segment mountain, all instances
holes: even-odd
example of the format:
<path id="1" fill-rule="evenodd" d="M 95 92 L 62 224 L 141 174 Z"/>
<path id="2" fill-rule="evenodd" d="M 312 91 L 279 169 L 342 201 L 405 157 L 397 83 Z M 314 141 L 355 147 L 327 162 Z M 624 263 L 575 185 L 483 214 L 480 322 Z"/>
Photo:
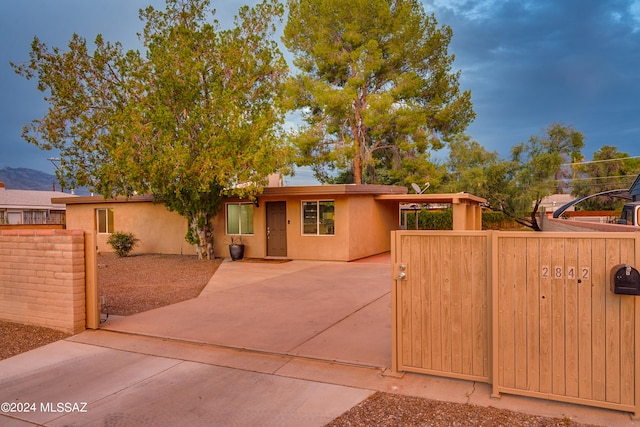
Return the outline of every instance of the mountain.
<path id="1" fill-rule="evenodd" d="M 0 182 L 4 183 L 7 189 L 22 190 L 55 191 L 63 191 L 54 174 L 48 174 L 40 171 L 27 168 L 15 168 L 5 167 L 0 169 Z M 65 189 L 65 193 L 72 193 L 80 196 L 91 195 L 91 193 L 84 187 L 73 190 Z"/>
<path id="2" fill-rule="evenodd" d="M 60 191 L 60 187 L 54 175 L 45 173 L 40 171 L 26 168 L 15 168 L 5 167 L 0 170 L 0 182 L 4 183 L 7 189 L 12 189 L 48 191 Z"/>

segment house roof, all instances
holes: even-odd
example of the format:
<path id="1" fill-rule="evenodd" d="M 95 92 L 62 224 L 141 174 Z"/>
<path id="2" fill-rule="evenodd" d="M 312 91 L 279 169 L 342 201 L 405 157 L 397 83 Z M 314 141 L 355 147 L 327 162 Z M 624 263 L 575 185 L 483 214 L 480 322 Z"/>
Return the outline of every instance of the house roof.
<path id="1" fill-rule="evenodd" d="M 333 184 L 335 185 L 268 187 L 264 188 L 263 193 L 257 196 L 274 196 L 278 197 L 293 196 L 302 196 L 315 197 L 345 195 L 372 195 L 377 200 L 404 203 L 455 203 L 478 204 L 487 203 L 486 199 L 467 193 L 425 194 L 409 194 L 406 187 L 399 186 L 348 184 Z M 153 196 L 143 196 L 121 197 L 106 199 L 101 196 L 85 196 L 57 198 L 52 201 L 56 203 L 69 204 L 84 204 L 142 202 L 153 202 Z"/>
<path id="2" fill-rule="evenodd" d="M 143 202 L 151 202 L 155 199 L 150 195 L 146 195 L 144 196 L 135 196 L 127 197 L 121 196 L 114 198 L 106 198 L 102 196 L 87 196 L 65 197 L 60 197 L 52 199 L 52 202 L 64 204 L 83 204 L 120 203 Z"/>
<path id="3" fill-rule="evenodd" d="M 330 185 L 304 186 L 265 187 L 262 196 L 285 196 L 290 195 L 301 196 L 336 195 L 380 195 L 403 194 L 407 193 L 407 188 L 401 186 L 379 185 L 349 184 L 334 184 Z"/>
<path id="4" fill-rule="evenodd" d="M 407 193 L 407 188 L 398 186 L 374 185 L 337 184 L 333 185 L 304 186 L 264 187 L 263 193 L 257 196 L 318 196 L 341 195 L 399 195 Z M 54 203 L 73 204 L 117 203 L 134 202 L 148 202 L 153 201 L 153 196 L 148 195 L 144 196 L 120 197 L 106 199 L 101 196 L 91 196 L 67 197 L 55 198 Z"/>
<path id="5" fill-rule="evenodd" d="M 374 198 L 377 200 L 382 200 L 403 202 L 412 203 L 452 203 L 459 204 L 457 203 L 474 204 L 483 204 L 487 202 L 487 200 L 483 198 L 467 193 L 444 193 L 442 194 L 394 194 L 378 195 Z"/>
<path id="6" fill-rule="evenodd" d="M 570 194 L 554 194 L 543 198 L 540 203 L 540 207 L 544 207 L 547 212 L 553 212 L 557 209 L 574 200 L 576 198 Z M 570 210 L 575 210 L 575 208 L 571 208 Z"/>
<path id="7" fill-rule="evenodd" d="M 51 199 L 58 198 L 62 195 L 70 199 L 74 198 L 75 196 L 61 192 L 49 191 L 23 190 L 18 190 L 6 189 L 3 183 L 0 186 L 0 208 L 5 209 L 12 209 L 21 210 L 44 209 L 65 210 L 65 203 L 55 202 Z"/>

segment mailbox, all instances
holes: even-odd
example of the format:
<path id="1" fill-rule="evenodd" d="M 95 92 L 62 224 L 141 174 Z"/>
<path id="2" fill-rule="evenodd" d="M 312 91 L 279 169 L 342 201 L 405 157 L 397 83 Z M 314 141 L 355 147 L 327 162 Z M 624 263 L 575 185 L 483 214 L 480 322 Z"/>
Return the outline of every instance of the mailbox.
<path id="1" fill-rule="evenodd" d="M 640 273 L 634 268 L 627 264 L 620 264 L 613 267 L 611 271 L 611 279 L 610 288 L 615 294 L 634 295 L 640 295 Z"/>

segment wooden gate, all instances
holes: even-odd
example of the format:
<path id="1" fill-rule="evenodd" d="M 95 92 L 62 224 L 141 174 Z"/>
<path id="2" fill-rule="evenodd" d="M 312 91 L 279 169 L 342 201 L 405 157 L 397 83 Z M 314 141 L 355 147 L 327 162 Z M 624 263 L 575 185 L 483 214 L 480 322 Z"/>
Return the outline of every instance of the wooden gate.
<path id="1" fill-rule="evenodd" d="M 421 231 L 406 232 L 398 231 L 392 241 L 392 258 L 394 262 L 394 279 L 403 275 L 402 280 L 394 280 L 393 295 L 394 337 L 393 362 L 395 370 L 432 374 L 489 382 L 489 320 L 488 267 L 487 248 L 490 241 L 486 232 L 455 232 L 449 233 Z"/>
<path id="2" fill-rule="evenodd" d="M 635 368 L 638 364 L 639 297 L 613 294 L 610 290 L 610 270 L 619 263 L 638 266 L 638 239 L 635 233 L 496 233 L 493 240 L 497 255 L 492 259 L 495 278 L 493 282 L 493 346 L 494 396 L 503 392 L 637 412 L 638 376 Z"/>
<path id="3" fill-rule="evenodd" d="M 489 382 L 493 384 L 493 396 L 508 393 L 608 408 L 639 413 L 640 359 L 640 297 L 614 294 L 610 289 L 610 271 L 618 263 L 640 267 L 640 234 L 634 233 L 438 232 L 396 231 L 392 239 L 393 281 L 393 369 Z"/>

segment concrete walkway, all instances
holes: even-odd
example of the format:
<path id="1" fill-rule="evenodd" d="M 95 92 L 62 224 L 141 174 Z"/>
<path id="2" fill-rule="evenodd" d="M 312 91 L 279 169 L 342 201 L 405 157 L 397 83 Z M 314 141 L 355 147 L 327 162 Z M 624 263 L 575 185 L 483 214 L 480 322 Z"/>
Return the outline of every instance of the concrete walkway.
<path id="1" fill-rule="evenodd" d="M 207 425 L 322 426 L 379 390 L 447 401 L 497 407 L 546 416 L 569 417 L 578 422 L 614 426 L 640 426 L 625 413 L 505 395 L 500 399 L 490 399 L 490 385 L 414 374 L 391 375 L 391 329 L 390 262 L 388 254 L 353 263 L 296 261 L 281 263 L 224 262 L 198 298 L 131 316 L 109 319 L 99 331 L 89 331 L 0 362 L 0 403 L 7 402 L 0 413 L 0 426 L 46 425 L 51 426 Z"/>

